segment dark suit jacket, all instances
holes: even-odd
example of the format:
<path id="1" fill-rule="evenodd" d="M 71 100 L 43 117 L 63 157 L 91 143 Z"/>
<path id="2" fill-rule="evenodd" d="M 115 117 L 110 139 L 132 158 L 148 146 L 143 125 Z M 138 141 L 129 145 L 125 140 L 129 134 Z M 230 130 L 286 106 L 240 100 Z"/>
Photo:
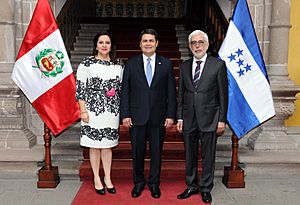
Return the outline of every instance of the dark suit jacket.
<path id="1" fill-rule="evenodd" d="M 142 55 L 140 55 L 130 58 L 127 62 L 125 66 L 122 83 L 121 100 L 121 119 L 131 117 L 133 125 L 145 125 L 149 119 L 153 125 L 163 125 L 166 118 L 176 118 L 176 88 L 172 62 L 166 58 L 156 54 L 155 71 L 150 88 L 148 85 L 144 71 L 144 67 Z"/>
<path id="2" fill-rule="evenodd" d="M 201 75 L 199 84 L 197 88 L 194 87 L 192 81 L 192 63 L 193 59 L 190 59 L 182 63 L 179 67 L 180 71 L 179 94 L 179 98 L 177 112 L 177 119 L 183 119 L 183 130 L 189 130 L 194 118 L 194 112 L 196 116 L 198 128 L 202 131 L 207 132 L 215 131 L 219 121 L 226 122 L 228 99 L 228 83 L 225 62 L 214 57 L 208 55 Z"/>

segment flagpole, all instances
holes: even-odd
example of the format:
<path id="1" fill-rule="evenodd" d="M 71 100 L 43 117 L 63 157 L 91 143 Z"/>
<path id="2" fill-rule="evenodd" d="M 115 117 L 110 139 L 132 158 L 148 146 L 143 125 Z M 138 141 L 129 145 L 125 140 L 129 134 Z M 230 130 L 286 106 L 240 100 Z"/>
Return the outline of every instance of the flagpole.
<path id="1" fill-rule="evenodd" d="M 224 169 L 224 175 L 222 181 L 224 185 L 228 188 L 245 188 L 244 174 L 244 170 L 240 167 L 238 165 L 238 138 L 234 133 L 232 136 L 232 153 L 231 166 L 225 166 Z"/>
<path id="2" fill-rule="evenodd" d="M 56 188 L 60 181 L 60 179 L 57 166 L 52 166 L 51 155 L 51 140 L 52 140 L 51 136 L 50 131 L 46 124 L 44 122 L 44 136 L 43 134 L 45 145 L 44 143 L 45 151 L 45 164 L 38 172 L 38 178 L 37 187 L 40 188 Z"/>

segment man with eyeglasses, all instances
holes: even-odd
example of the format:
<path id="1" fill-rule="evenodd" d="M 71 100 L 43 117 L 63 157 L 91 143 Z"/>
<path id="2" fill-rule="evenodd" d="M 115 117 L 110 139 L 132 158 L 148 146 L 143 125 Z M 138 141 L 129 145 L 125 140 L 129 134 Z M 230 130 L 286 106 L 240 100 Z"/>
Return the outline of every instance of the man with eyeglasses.
<path id="1" fill-rule="evenodd" d="M 210 193 L 213 187 L 215 160 L 217 137 L 223 133 L 225 129 L 227 112 L 228 96 L 228 83 L 225 62 L 207 54 L 207 50 L 209 46 L 209 42 L 207 34 L 199 30 L 195 30 L 188 36 L 189 47 L 193 55 L 192 58 L 184 62 L 179 66 L 180 74 L 177 114 L 178 123 L 177 124 L 177 130 L 183 133 L 183 137 L 185 146 L 186 158 L 186 181 L 187 187 L 185 191 L 177 196 L 178 199 L 188 199 L 191 195 L 201 193 L 203 203 L 211 203 L 212 198 Z M 199 182 L 198 178 L 198 154 L 199 140 L 201 145 L 202 163 L 202 172 Z"/>

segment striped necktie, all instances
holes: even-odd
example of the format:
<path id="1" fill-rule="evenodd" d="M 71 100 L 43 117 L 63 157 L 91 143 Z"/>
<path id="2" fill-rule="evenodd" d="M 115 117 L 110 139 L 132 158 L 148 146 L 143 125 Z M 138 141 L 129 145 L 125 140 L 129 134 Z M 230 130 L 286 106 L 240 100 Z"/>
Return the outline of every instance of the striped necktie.
<path id="1" fill-rule="evenodd" d="M 200 70 L 201 66 L 200 66 L 202 62 L 203 61 L 196 61 L 197 65 L 195 71 L 193 79 L 193 83 L 196 88 L 198 83 L 199 82 L 200 76 Z"/>

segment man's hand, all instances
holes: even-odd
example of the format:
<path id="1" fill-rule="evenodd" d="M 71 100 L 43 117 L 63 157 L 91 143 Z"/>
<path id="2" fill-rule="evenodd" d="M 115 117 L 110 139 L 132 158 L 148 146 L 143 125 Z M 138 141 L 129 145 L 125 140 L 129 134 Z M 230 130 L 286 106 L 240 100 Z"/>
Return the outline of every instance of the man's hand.
<path id="1" fill-rule="evenodd" d="M 216 134 L 220 136 L 221 135 L 223 134 L 225 130 L 226 124 L 225 122 L 218 122 L 217 131 L 216 129 Z"/>
<path id="2" fill-rule="evenodd" d="M 132 124 L 133 126 L 131 118 L 124 118 L 122 121 L 123 125 L 128 128 L 131 128 Z"/>
<path id="3" fill-rule="evenodd" d="M 176 127 L 177 125 L 177 131 L 181 133 L 182 133 L 183 125 L 183 121 L 178 121 Z"/>
<path id="4" fill-rule="evenodd" d="M 169 128 L 172 124 L 173 126 L 174 120 L 171 118 L 166 118 L 164 126 L 167 128 Z"/>

